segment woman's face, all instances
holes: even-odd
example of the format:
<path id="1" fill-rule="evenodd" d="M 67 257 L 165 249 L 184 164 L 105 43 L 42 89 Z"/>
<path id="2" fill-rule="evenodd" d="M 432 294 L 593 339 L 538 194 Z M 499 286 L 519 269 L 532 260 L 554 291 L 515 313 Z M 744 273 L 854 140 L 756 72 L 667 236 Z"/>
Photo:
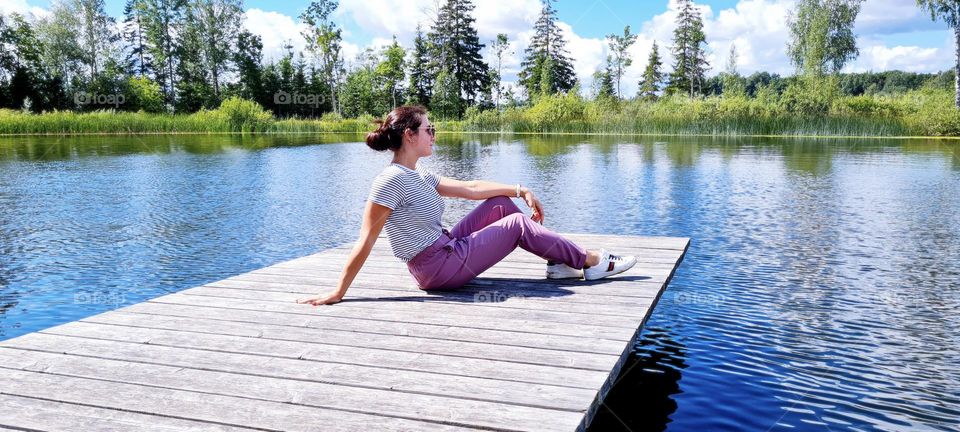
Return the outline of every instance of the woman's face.
<path id="1" fill-rule="evenodd" d="M 411 148 L 418 156 L 422 157 L 431 155 L 433 146 L 435 142 L 434 127 L 425 114 L 422 118 L 421 124 L 416 132 L 409 135 Z"/>

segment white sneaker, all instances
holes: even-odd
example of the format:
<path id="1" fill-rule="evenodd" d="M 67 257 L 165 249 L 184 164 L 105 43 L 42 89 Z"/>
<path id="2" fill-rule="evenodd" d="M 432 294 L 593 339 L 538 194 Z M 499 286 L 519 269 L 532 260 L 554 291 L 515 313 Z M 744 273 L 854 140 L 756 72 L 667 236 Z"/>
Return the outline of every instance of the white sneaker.
<path id="1" fill-rule="evenodd" d="M 575 269 L 561 262 L 548 261 L 547 264 L 546 277 L 549 279 L 567 279 L 574 278 L 579 279 L 583 277 L 583 273 L 582 270 Z"/>
<path id="2" fill-rule="evenodd" d="M 636 256 L 619 256 L 610 254 L 604 249 L 600 249 L 600 261 L 598 265 L 583 269 L 584 280 L 595 280 L 614 275 L 627 271 L 635 265 L 637 261 Z"/>

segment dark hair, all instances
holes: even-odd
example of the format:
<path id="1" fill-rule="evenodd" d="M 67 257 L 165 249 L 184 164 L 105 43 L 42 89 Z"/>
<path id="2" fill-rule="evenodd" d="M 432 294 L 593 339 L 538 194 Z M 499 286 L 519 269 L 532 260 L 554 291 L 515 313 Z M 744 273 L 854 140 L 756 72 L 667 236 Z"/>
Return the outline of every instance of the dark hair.
<path id="1" fill-rule="evenodd" d="M 380 151 L 391 150 L 395 151 L 400 149 L 403 141 L 403 134 L 407 128 L 412 129 L 417 133 L 422 121 L 422 116 L 426 115 L 426 109 L 420 106 L 401 106 L 394 109 L 383 120 L 377 119 L 374 123 L 378 125 L 376 130 L 367 134 L 366 138 L 366 142 L 369 147 L 375 150 Z"/>

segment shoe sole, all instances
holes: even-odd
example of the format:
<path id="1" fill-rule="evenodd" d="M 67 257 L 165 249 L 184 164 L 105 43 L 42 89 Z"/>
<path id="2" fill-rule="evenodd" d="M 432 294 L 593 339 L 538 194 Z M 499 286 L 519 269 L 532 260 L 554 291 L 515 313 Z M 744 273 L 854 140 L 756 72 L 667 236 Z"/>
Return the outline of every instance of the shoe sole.
<path id="1" fill-rule="evenodd" d="M 552 279 L 556 280 L 565 279 L 581 279 L 583 275 L 559 275 L 548 273 L 546 275 L 547 280 L 548 279 Z"/>
<path id="2" fill-rule="evenodd" d="M 616 275 L 625 272 L 629 270 L 636 265 L 637 261 L 635 260 L 630 263 L 630 264 L 619 270 L 613 272 L 607 273 L 601 276 L 593 278 L 588 278 L 584 273 L 584 280 L 597 280 Z"/>

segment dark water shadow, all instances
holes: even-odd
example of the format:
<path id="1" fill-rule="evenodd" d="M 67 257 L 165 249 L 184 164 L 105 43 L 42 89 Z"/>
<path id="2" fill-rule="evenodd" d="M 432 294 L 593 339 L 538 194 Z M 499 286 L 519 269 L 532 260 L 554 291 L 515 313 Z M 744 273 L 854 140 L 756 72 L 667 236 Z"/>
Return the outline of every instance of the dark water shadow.
<path id="1" fill-rule="evenodd" d="M 663 328 L 649 327 L 644 329 L 630 356 L 618 375 L 616 382 L 600 407 L 588 430 L 592 432 L 609 431 L 664 431 L 670 422 L 670 416 L 678 409 L 674 396 L 681 393 L 679 383 L 682 377 L 682 370 L 686 368 L 686 347 L 676 340 L 671 330 Z"/>

